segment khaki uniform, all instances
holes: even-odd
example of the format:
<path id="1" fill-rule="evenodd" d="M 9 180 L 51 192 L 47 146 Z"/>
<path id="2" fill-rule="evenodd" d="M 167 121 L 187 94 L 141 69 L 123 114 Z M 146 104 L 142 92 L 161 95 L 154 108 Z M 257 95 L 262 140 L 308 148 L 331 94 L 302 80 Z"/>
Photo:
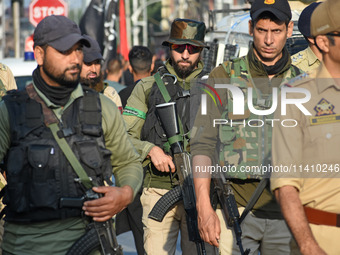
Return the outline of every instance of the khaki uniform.
<path id="1" fill-rule="evenodd" d="M 5 64 L 1 64 L 0 62 L 0 99 L 4 96 L 6 91 L 10 90 L 17 89 L 17 86 L 13 75 L 11 70 Z"/>
<path id="2" fill-rule="evenodd" d="M 318 67 L 320 65 L 320 61 L 313 52 L 310 47 L 307 47 L 306 49 L 299 52 L 295 54 L 291 57 L 292 60 L 292 64 L 296 66 L 300 69 L 305 72 L 313 70 L 313 69 Z"/>
<path id="3" fill-rule="evenodd" d="M 306 116 L 293 105 L 287 105 L 287 116 L 277 116 L 276 119 L 293 119 L 297 121 L 298 125 L 294 127 L 287 128 L 280 126 L 274 129 L 273 138 L 273 166 L 287 166 L 286 170 L 291 169 L 286 172 L 281 171 L 272 173 L 271 182 L 271 189 L 274 190 L 286 185 L 295 187 L 299 191 L 299 195 L 302 205 L 316 209 L 334 213 L 340 213 L 340 185 L 339 172 L 340 142 L 340 122 L 339 118 L 340 114 L 340 88 L 336 86 L 334 81 L 323 64 L 321 66 L 294 82 L 292 86 L 299 88 L 305 88 L 309 90 L 311 94 L 311 98 L 308 102 L 303 104 L 313 116 Z M 340 236 L 340 228 L 330 226 L 309 224 L 314 236 L 321 247 L 328 254 L 339 254 L 340 248 L 339 238 Z M 294 95 L 293 93 L 292 98 L 299 98 L 302 94 Z"/>
<path id="4" fill-rule="evenodd" d="M 103 94 L 109 98 L 116 104 L 119 109 L 123 108 L 122 107 L 122 103 L 119 95 L 115 89 L 113 87 L 107 86 L 104 90 Z"/>

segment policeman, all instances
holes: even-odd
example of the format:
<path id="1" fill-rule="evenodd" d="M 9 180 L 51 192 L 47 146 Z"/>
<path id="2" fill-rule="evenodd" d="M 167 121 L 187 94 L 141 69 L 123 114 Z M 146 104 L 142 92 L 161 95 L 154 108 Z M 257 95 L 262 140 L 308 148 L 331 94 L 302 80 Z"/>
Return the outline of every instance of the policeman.
<path id="1" fill-rule="evenodd" d="M 315 44 L 314 39 L 311 35 L 310 28 L 310 24 L 311 16 L 314 10 L 320 3 L 314 2 L 307 6 L 301 13 L 298 22 L 298 27 L 302 35 L 304 35 L 305 39 L 308 43 L 308 47 L 304 50 L 297 53 L 292 56 L 292 64 L 296 66 L 302 70 L 302 71 L 306 72 L 314 68 L 318 67 L 322 59 L 322 55 L 321 53 Z"/>
<path id="2" fill-rule="evenodd" d="M 217 169 L 232 169 L 224 173 L 230 181 L 240 214 L 248 204 L 256 202 L 251 211 L 244 219 L 241 226 L 243 231 L 242 240 L 244 248 L 250 249 L 252 254 L 289 254 L 289 246 L 290 234 L 281 214 L 280 209 L 269 189 L 268 179 L 260 182 L 266 176 L 261 166 L 269 166 L 271 162 L 271 142 L 272 123 L 268 120 L 273 119 L 272 115 L 264 116 L 257 114 L 257 110 L 267 111 L 272 105 L 274 90 L 280 87 L 284 82 L 300 73 L 299 69 L 291 64 L 290 56 L 285 46 L 286 39 L 292 35 L 293 27 L 291 10 L 287 0 L 274 1 L 254 0 L 250 12 L 249 31 L 254 41 L 246 56 L 228 61 L 212 70 L 207 83 L 212 87 L 233 84 L 236 91 L 241 92 L 237 96 L 226 89 L 215 89 L 221 100 L 221 104 L 215 104 L 213 100 L 207 100 L 207 113 L 197 115 L 193 129 L 197 130 L 196 134 L 192 134 L 191 149 L 193 156 L 193 169 L 198 171 L 194 180 L 197 200 L 198 222 L 201 236 L 206 242 L 219 247 L 221 254 L 241 254 L 231 229 L 226 227 L 226 223 L 221 209 L 213 210 L 209 194 L 211 178 L 210 173 L 204 169 L 217 165 Z M 241 114 L 234 111 L 236 99 L 240 99 L 245 105 L 240 107 L 245 112 Z M 226 120 L 224 125 L 213 125 L 216 119 Z M 247 102 L 250 97 L 252 100 L 254 111 Z M 247 93 L 252 89 L 251 98 Z"/>
<path id="3" fill-rule="evenodd" d="M 6 91 L 10 90 L 17 89 L 17 86 L 13 75 L 11 69 L 10 71 L 9 67 L 4 64 L 0 63 L 0 100 L 6 93 Z"/>
<path id="4" fill-rule="evenodd" d="M 79 83 L 81 68 L 83 61 L 83 46 L 90 46 L 89 42 L 81 35 L 79 28 L 74 22 L 63 16 L 52 15 L 45 18 L 38 24 L 34 32 L 34 52 L 38 66 L 33 73 L 33 84 L 29 85 L 22 91 L 14 91 L 4 97 L 0 104 L 0 161 L 5 158 L 5 167 L 8 184 L 4 195 L 5 213 L 5 228 L 2 247 L 5 254 L 53 254 L 64 255 L 69 249 L 85 232 L 88 221 L 85 216 L 92 217 L 94 221 L 107 221 L 128 205 L 141 185 L 142 169 L 138 156 L 127 135 L 123 121 L 117 108 L 108 98 L 89 89 L 83 88 Z M 81 206 L 74 208 L 72 203 L 64 204 L 64 201 L 79 200 L 93 185 L 93 192 L 103 194 L 101 198 L 86 202 Z M 118 187 L 104 186 L 104 182 L 110 179 L 113 171 Z"/>
<path id="5" fill-rule="evenodd" d="M 89 47 L 85 47 L 83 50 L 84 56 L 82 70 L 80 74 L 80 83 L 89 87 L 97 91 L 98 92 L 102 93 L 113 101 L 121 111 L 122 109 L 122 105 L 120 97 L 115 89 L 103 81 L 103 75 L 101 71 L 102 62 L 103 58 L 100 47 L 97 41 L 91 37 L 87 35 L 82 35 L 90 42 L 91 46 Z"/>
<path id="6" fill-rule="evenodd" d="M 332 255 L 339 254 L 340 248 L 339 238 L 340 234 L 339 214 L 340 210 L 339 150 L 340 138 L 339 133 L 340 125 L 339 118 L 340 104 L 339 100 L 340 92 L 340 53 L 340 18 L 339 14 L 340 2 L 336 0 L 327 0 L 319 5 L 312 14 L 311 21 L 311 33 L 322 53 L 323 61 L 319 67 L 300 77 L 294 82 L 288 84 L 296 89 L 309 91 L 311 96 L 308 102 L 302 104 L 311 115 L 306 115 L 292 105 L 287 105 L 287 115 L 281 117 L 278 113 L 277 119 L 296 119 L 297 125 L 293 128 L 285 128 L 280 126 L 273 132 L 273 166 L 291 166 L 294 171 L 282 173 L 282 172 L 273 173 L 271 180 L 271 188 L 281 206 L 283 214 L 294 237 L 292 241 L 292 254 L 321 255 L 327 254 Z M 291 99 L 301 98 L 301 93 L 291 93 Z"/>
<path id="7" fill-rule="evenodd" d="M 170 57 L 163 68 L 158 71 L 159 79 L 156 83 L 155 76 L 144 78 L 136 85 L 124 109 L 123 116 L 127 126 L 128 132 L 133 139 L 134 144 L 140 154 L 142 159 L 147 167 L 144 182 L 144 189 L 141 198 L 143 208 L 144 240 L 144 246 L 146 254 L 174 254 L 179 230 L 181 231 L 181 246 L 183 254 L 194 254 L 196 249 L 194 242 L 189 242 L 184 208 L 182 202 L 175 205 L 166 215 L 161 223 L 148 218 L 148 215 L 155 204 L 162 196 L 175 186 L 177 181 L 171 178 L 170 172 L 175 173 L 175 167 L 163 136 L 164 131 L 160 125 L 155 112 L 155 105 L 164 103 L 165 99 L 159 87 L 165 85 L 171 100 L 177 102 L 178 115 L 182 117 L 182 122 L 184 129 L 189 126 L 183 118 L 188 115 L 189 104 L 185 108 L 189 93 L 184 93 L 189 90 L 194 80 L 202 76 L 203 64 L 200 58 L 201 53 L 206 44 L 204 43 L 205 29 L 205 23 L 187 19 L 175 19 L 171 27 L 170 38 L 162 44 L 170 48 Z M 185 134 L 189 130 L 184 130 Z"/>

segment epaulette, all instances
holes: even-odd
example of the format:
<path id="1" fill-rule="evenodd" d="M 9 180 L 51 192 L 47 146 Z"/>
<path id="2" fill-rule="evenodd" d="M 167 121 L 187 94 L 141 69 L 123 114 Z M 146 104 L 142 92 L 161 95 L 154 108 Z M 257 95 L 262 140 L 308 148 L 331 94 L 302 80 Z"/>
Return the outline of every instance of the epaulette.
<path id="1" fill-rule="evenodd" d="M 1 63 L 0 64 L 0 69 L 3 71 L 7 71 L 8 67 L 5 65 Z"/>
<path id="2" fill-rule="evenodd" d="M 284 84 L 284 86 L 289 87 L 295 87 L 306 82 L 307 80 L 308 82 L 311 78 L 308 72 L 305 72 L 295 77 L 290 80 L 289 81 L 288 83 Z"/>

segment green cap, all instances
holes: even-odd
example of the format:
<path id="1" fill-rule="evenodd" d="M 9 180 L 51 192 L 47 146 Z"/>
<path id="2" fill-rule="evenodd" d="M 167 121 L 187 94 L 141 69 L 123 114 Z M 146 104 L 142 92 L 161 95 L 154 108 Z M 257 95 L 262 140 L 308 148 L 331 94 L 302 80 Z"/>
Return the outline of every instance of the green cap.
<path id="1" fill-rule="evenodd" d="M 163 46 L 169 46 L 169 44 L 189 44 L 202 47 L 205 47 L 210 48 L 205 44 L 204 40 L 204 37 L 206 32 L 206 28 L 204 22 L 199 22 L 194 20 L 188 19 L 175 19 L 172 24 L 170 34 L 170 38 L 162 43 Z"/>

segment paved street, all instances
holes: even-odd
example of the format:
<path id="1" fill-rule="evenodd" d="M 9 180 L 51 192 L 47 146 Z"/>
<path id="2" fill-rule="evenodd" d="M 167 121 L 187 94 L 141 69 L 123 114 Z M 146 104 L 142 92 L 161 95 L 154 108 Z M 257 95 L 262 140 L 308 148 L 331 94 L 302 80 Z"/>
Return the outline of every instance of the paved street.
<path id="1" fill-rule="evenodd" d="M 136 249 L 135 248 L 133 236 L 131 231 L 125 233 L 120 235 L 117 237 L 118 241 L 119 244 L 122 245 L 124 255 L 137 255 Z M 178 239 L 177 243 L 177 247 L 175 255 L 181 255 L 182 253 L 180 247 L 180 240 Z"/>

